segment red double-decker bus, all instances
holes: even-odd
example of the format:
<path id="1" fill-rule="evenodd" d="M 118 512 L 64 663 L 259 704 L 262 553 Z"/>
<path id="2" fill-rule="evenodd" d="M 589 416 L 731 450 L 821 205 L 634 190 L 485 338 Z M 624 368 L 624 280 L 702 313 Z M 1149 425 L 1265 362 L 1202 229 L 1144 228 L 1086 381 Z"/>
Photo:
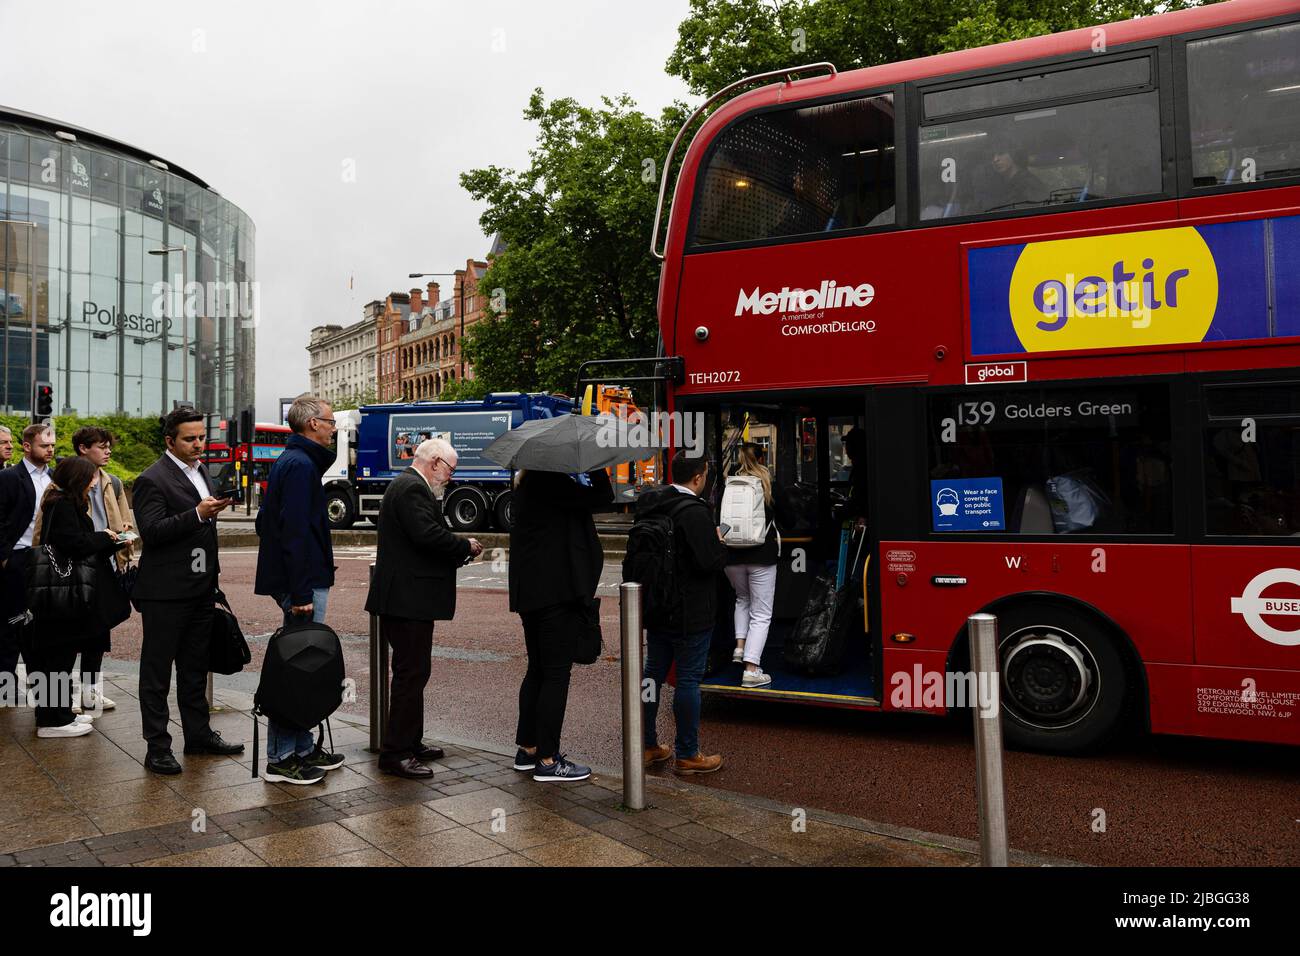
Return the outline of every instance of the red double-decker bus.
<path id="1" fill-rule="evenodd" d="M 253 439 L 242 441 L 232 446 L 226 441 L 208 441 L 205 452 L 205 461 L 209 467 L 209 472 L 215 484 L 222 486 L 233 484 L 236 479 L 235 463 L 239 462 L 239 475 L 249 475 L 250 485 L 257 484 L 264 494 L 271 466 L 281 453 L 292 431 L 288 426 L 270 423 L 255 423 Z M 223 434 L 229 432 L 224 421 L 220 427 Z"/>
<path id="2" fill-rule="evenodd" d="M 1154 732 L 1300 744 L 1300 179 L 1300 5 L 1293 0 L 1238 1 L 844 73 L 825 63 L 797 69 L 715 106 L 684 153 L 666 229 L 658 304 L 670 410 L 704 415 L 708 453 L 726 465 L 740 429 L 765 426 L 769 467 L 799 520 L 785 531 L 772 635 L 762 663 L 771 685 L 745 689 L 725 632 L 720 666 L 704 684 L 709 692 L 875 710 L 948 711 L 953 675 L 967 671 L 966 617 L 982 610 L 998 615 L 1004 728 L 1013 745 L 1063 752 L 1095 746 L 1118 729 L 1144 725 Z M 813 667 L 794 668 L 784 653 L 813 578 L 838 560 L 840 581 L 862 576 L 860 623 Z"/>

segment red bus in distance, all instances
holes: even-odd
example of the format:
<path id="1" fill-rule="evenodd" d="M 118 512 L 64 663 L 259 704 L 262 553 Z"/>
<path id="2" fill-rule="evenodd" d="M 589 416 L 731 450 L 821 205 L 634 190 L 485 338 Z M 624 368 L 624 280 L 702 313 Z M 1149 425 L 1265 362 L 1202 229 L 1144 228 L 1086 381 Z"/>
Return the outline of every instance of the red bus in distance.
<path id="1" fill-rule="evenodd" d="M 975 611 L 998 615 L 1003 724 L 1012 745 L 1054 751 L 1087 750 L 1120 731 L 1154 732 L 1300 744 L 1300 5 L 1295 0 L 1238 1 L 843 73 L 824 63 L 722 102 L 702 124 L 684 154 L 665 234 L 658 304 L 664 357 L 680 357 L 680 376 L 665 382 L 669 410 L 705 416 L 708 454 L 730 468 L 742 426 L 769 428 L 768 464 L 797 521 L 784 533 L 773 632 L 762 662 L 773 683 L 745 689 L 723 634 L 707 692 L 865 709 L 947 713 L 969 663 L 964 622 Z M 843 614 L 860 615 L 847 637 L 812 663 L 791 652 L 790 637 L 813 580 L 825 570 L 841 581 Z"/>
<path id="2" fill-rule="evenodd" d="M 270 467 L 283 451 L 285 445 L 292 431 L 288 426 L 271 423 L 256 423 L 253 441 L 241 441 L 233 447 L 225 441 L 208 441 L 204 458 L 209 467 L 209 474 L 215 486 L 226 486 L 234 482 L 236 473 L 235 462 L 240 462 L 239 475 L 249 474 L 250 485 L 256 483 L 264 494 Z M 221 434 L 225 434 L 224 422 Z"/>

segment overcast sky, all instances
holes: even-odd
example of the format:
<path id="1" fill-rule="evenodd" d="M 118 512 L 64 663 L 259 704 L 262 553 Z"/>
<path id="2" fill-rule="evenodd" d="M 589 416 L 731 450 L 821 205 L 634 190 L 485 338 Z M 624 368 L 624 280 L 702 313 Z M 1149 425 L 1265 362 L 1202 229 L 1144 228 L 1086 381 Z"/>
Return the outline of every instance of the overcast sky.
<path id="1" fill-rule="evenodd" d="M 411 288 L 410 271 L 449 272 L 486 252 L 489 242 L 477 224 L 481 209 L 457 183 L 460 172 L 492 164 L 514 168 L 525 166 L 536 128 L 520 116 L 533 87 L 594 105 L 601 95 L 629 94 L 651 114 L 675 98 L 690 100 L 681 81 L 663 72 L 688 0 L 581 0 L 442 2 L 431 0 L 340 2 L 336 0 L 59 0 L 0 0 L 0 102 L 124 140 L 191 171 L 249 214 L 256 226 L 256 274 L 261 287 L 257 374 L 258 418 L 276 419 L 276 399 L 308 388 L 306 343 L 311 326 L 357 322 L 365 302 Z M 344 182 L 345 161 L 355 168 L 355 182 Z"/>

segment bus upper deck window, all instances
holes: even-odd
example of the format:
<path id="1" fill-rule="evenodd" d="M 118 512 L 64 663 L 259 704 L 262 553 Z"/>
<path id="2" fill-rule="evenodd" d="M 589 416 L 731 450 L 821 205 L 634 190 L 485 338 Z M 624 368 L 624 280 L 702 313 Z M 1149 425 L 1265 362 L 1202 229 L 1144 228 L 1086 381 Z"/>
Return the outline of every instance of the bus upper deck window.
<path id="1" fill-rule="evenodd" d="M 894 197 L 893 95 L 886 94 L 809 106 L 765 111 L 739 120 L 719 134 L 702 171 L 692 226 L 692 244 L 698 246 L 823 233 L 891 222 Z"/>
<path id="2" fill-rule="evenodd" d="M 1187 48 L 1188 90 L 1193 185 L 1199 187 L 1236 184 L 1300 175 L 1300 41 L 1300 24 L 1293 23 L 1189 42 Z"/>

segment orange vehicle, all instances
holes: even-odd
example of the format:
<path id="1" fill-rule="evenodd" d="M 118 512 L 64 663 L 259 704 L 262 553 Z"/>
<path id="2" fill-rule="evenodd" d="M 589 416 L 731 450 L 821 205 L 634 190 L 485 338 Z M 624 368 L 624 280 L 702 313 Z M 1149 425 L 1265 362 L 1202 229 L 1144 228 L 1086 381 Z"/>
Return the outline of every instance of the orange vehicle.
<path id="1" fill-rule="evenodd" d="M 621 464 L 610 469 L 611 482 L 614 486 L 616 502 L 629 508 L 643 485 L 656 483 L 660 464 L 655 456 L 640 461 Z M 600 414 L 611 414 L 625 418 L 640 411 L 634 400 L 632 390 L 621 386 L 597 384 L 587 386 L 584 391 L 581 411 L 583 415 Z"/>

